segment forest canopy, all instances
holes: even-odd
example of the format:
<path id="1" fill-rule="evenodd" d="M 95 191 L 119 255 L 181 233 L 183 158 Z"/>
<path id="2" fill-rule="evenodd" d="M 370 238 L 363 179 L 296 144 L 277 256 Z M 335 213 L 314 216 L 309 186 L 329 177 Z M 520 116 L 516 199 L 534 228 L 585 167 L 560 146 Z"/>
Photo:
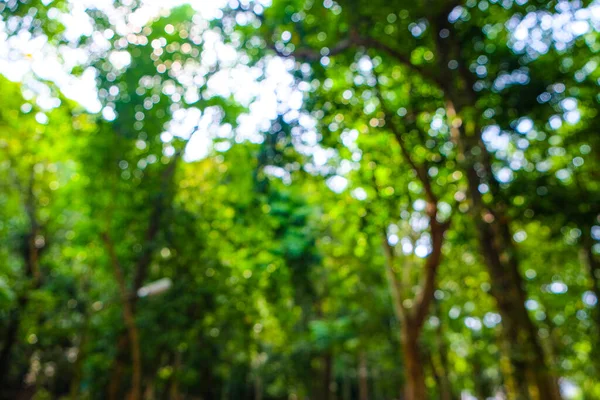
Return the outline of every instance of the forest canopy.
<path id="1" fill-rule="evenodd" d="M 126 400 L 370 400 L 481 399 L 535 400 L 600 399 L 600 135 L 600 2 L 579 0 L 197 0 L 0 0 L 0 400 L 91 399 Z"/>

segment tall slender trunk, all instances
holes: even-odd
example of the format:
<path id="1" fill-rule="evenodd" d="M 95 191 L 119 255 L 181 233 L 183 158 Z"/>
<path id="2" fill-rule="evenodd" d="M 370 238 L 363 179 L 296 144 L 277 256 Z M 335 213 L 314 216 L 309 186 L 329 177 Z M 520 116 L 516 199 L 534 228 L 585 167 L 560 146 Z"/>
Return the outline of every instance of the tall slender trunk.
<path id="1" fill-rule="evenodd" d="M 170 377 L 169 392 L 169 400 L 181 400 L 181 395 L 179 385 L 179 380 L 177 375 L 181 369 L 182 361 L 182 356 L 181 352 L 177 351 L 174 357 L 174 374 Z"/>
<path id="2" fill-rule="evenodd" d="M 135 320 L 135 316 L 130 303 L 129 302 L 124 305 L 124 317 L 130 342 L 132 357 L 132 381 L 131 390 L 129 394 L 128 400 L 141 400 L 142 381 L 142 371 L 141 354 L 139 334 Z"/>
<path id="3" fill-rule="evenodd" d="M 358 374 L 359 396 L 359 400 L 369 400 L 368 375 L 368 367 L 366 354 L 364 350 L 362 350 L 359 355 L 359 367 Z"/>
<path id="4" fill-rule="evenodd" d="M 470 362 L 472 366 L 474 387 L 475 395 L 479 400 L 484 400 L 492 396 L 487 387 L 485 378 L 483 374 L 482 367 L 479 357 L 475 354 L 471 359 Z"/>
<path id="5" fill-rule="evenodd" d="M 482 170 L 476 167 L 477 163 L 485 162 L 485 157 L 475 161 L 472 156 L 474 148 L 485 155 L 487 150 L 482 144 L 472 145 L 464 143 L 462 152 L 468 181 L 469 193 L 473 204 L 472 214 L 475 218 L 480 246 L 485 263 L 492 279 L 492 294 L 496 300 L 503 322 L 503 330 L 510 344 L 509 357 L 511 361 L 517 393 L 516 399 L 526 399 L 531 397 L 542 400 L 556 400 L 561 398 L 555 389 L 554 379 L 550 373 L 538 335 L 537 328 L 531 319 L 525 307 L 526 296 L 523 279 L 520 273 L 516 250 L 513 245 L 507 218 L 502 207 L 495 205 L 484 205 L 478 186 L 486 180 L 481 180 Z M 468 142 L 463 131 L 461 135 L 462 141 Z M 483 168 L 487 170 L 492 167 L 483 163 Z M 532 381 L 528 382 L 528 376 L 532 376 Z M 488 180 L 494 180 L 489 175 Z"/>
<path id="6" fill-rule="evenodd" d="M 434 298 L 435 284 L 435 278 L 441 259 L 444 232 L 448 229 L 449 223 L 440 223 L 436 221 L 437 211 L 437 204 L 429 202 L 431 215 L 430 220 L 430 227 L 432 242 L 432 252 L 426 260 L 424 282 L 421 287 L 421 291 L 414 301 L 414 308 L 405 308 L 402 302 L 402 282 L 399 281 L 393 268 L 394 252 L 388 242 L 385 232 L 383 232 L 383 245 L 386 261 L 386 272 L 391 292 L 394 312 L 401 325 L 400 336 L 404 361 L 405 379 L 404 400 L 423 400 L 427 398 L 426 393 L 424 366 L 421 357 L 418 343 L 421 331 L 428 313 L 429 306 Z"/>
<path id="7" fill-rule="evenodd" d="M 591 236 L 591 226 L 584 226 L 582 229 L 582 242 L 584 257 L 590 276 L 592 291 L 597 298 L 596 309 L 594 310 L 596 323 L 599 331 L 600 331 L 600 262 L 593 251 L 594 242 Z"/>
<path id="8" fill-rule="evenodd" d="M 351 400 L 351 396 L 352 386 L 351 380 L 348 374 L 344 374 L 343 380 L 342 395 L 342 400 Z M 359 400 L 369 400 L 367 399 L 363 399 L 359 397 Z"/>
<path id="9" fill-rule="evenodd" d="M 259 373 L 255 378 L 254 387 L 254 400 L 262 400 L 263 396 L 263 385 L 262 378 Z"/>
<path id="10" fill-rule="evenodd" d="M 592 311 L 592 315 L 596 323 L 595 328 L 595 332 L 596 344 L 600 338 L 600 262 L 593 252 L 593 248 L 594 242 L 591 236 L 591 226 L 582 226 L 582 240 L 580 252 L 581 260 L 582 264 L 585 265 L 589 272 L 591 286 L 591 290 L 597 299 L 596 306 Z M 600 346 L 593 346 L 592 351 L 592 357 L 597 373 L 600 373 Z"/>
<path id="11" fill-rule="evenodd" d="M 109 400 L 119 400 L 121 397 L 121 383 L 125 367 L 128 345 L 127 334 L 121 334 L 118 338 L 116 355 L 112 365 L 112 370 L 107 390 Z"/>
<path id="12" fill-rule="evenodd" d="M 90 311 L 86 309 L 85 311 L 83 324 L 81 336 L 78 348 L 77 356 L 74 367 L 74 371 L 72 380 L 70 386 L 70 400 L 76 400 L 79 398 L 81 382 L 83 375 L 83 363 L 85 356 L 85 351 L 87 344 L 89 336 L 89 329 Z"/>
<path id="13" fill-rule="evenodd" d="M 435 314 L 439 322 L 437 326 L 435 334 L 440 361 L 439 383 L 441 400 L 454 400 L 455 397 L 452 388 L 449 375 L 450 369 L 450 364 L 448 360 L 448 350 L 444 336 L 441 312 L 439 301 L 434 301 L 434 306 Z"/>
<path id="14" fill-rule="evenodd" d="M 518 391 L 517 398 L 527 399 L 531 394 L 534 398 L 542 400 L 560 400 L 560 393 L 555 390 L 556 383 L 549 370 L 542 346 L 539 339 L 537 328 L 531 319 L 525 306 L 526 296 L 524 281 L 520 273 L 518 260 L 507 218 L 502 207 L 484 206 L 479 189 L 481 181 L 474 160 L 467 161 L 467 178 L 469 182 L 469 190 L 473 205 L 473 214 L 476 219 L 479 240 L 485 262 L 493 282 L 491 293 L 496 299 L 503 322 L 503 329 L 511 347 L 509 356 L 511 360 L 516 386 Z M 472 149 L 477 148 L 485 155 L 487 151 L 484 145 L 478 143 L 477 147 L 467 145 L 465 150 L 465 160 L 469 160 L 466 150 L 473 154 Z M 491 169 L 490 165 L 484 164 L 484 169 Z M 532 377 L 532 382 L 528 383 L 528 377 Z M 493 181 L 493 177 L 489 176 L 488 180 Z"/>
<path id="15" fill-rule="evenodd" d="M 458 160 L 467 178 L 469 196 L 472 204 L 471 213 L 475 221 L 481 252 L 492 280 L 492 294 L 496 300 L 502 319 L 504 333 L 510 346 L 509 353 L 517 399 L 525 399 L 556 400 L 560 399 L 560 394 L 556 389 L 556 381 L 550 373 L 536 329 L 525 307 L 526 298 L 524 281 L 519 271 L 519 264 L 504 206 L 497 199 L 495 203 L 484 203 L 479 189 L 481 184 L 488 185 L 492 195 L 498 194 L 499 186 L 492 173 L 491 164 L 491 157 L 481 139 L 481 127 L 476 112 L 477 93 L 473 90 L 474 79 L 462 54 L 462 44 L 458 34 L 454 33 L 444 39 L 435 34 L 441 64 L 446 65 L 452 60 L 458 60 L 459 66 L 455 73 L 446 68 L 442 69 L 440 83 L 445 93 L 447 114 L 451 131 L 451 136 L 458 146 L 459 153 Z M 434 29 L 439 30 L 443 28 L 453 30 L 445 12 L 440 15 Z M 460 119 L 467 117 L 466 122 Z"/>
<path id="16" fill-rule="evenodd" d="M 262 400 L 263 396 L 264 388 L 262 368 L 263 364 L 263 360 L 261 360 L 259 356 L 251 363 L 253 370 L 251 375 L 255 376 L 254 377 L 254 393 L 253 400 Z"/>
<path id="17" fill-rule="evenodd" d="M 137 292 L 143 284 L 147 274 L 155 245 L 154 241 L 160 230 L 163 216 L 172 197 L 168 191 L 171 187 L 177 164 L 182 155 L 182 151 L 178 151 L 162 173 L 160 178 L 161 184 L 161 192 L 157 193 L 144 236 L 144 245 L 143 250 L 134 267 L 131 291 L 127 289 L 125 274 L 108 233 L 104 232 L 102 236 L 110 257 L 120 295 L 124 321 L 127 332 L 126 336 L 120 336 L 117 348 L 117 355 L 109 388 L 109 396 L 111 400 L 116 399 L 120 390 L 121 373 L 125 365 L 123 359 L 129 347 L 132 365 L 132 386 L 128 396 L 129 400 L 140 400 L 142 391 L 142 366 L 139 333 L 135 320 L 135 310 L 137 299 Z"/>
<path id="18" fill-rule="evenodd" d="M 407 288 L 412 287 L 410 280 L 410 270 L 406 267 L 403 279 L 398 279 L 394 267 L 395 252 L 393 247 L 389 244 L 386 227 L 382 228 L 382 236 L 386 270 L 395 314 L 401 325 L 401 336 L 407 381 L 406 392 L 406 398 L 410 400 L 425 399 L 426 391 L 423 365 L 420 359 L 418 341 L 422 329 L 429 312 L 430 305 L 434 298 L 437 274 L 442 258 L 442 249 L 445 233 L 450 225 L 450 218 L 444 222 L 439 222 L 438 204 L 439 200 L 429 175 L 429 161 L 416 161 L 407 143 L 406 135 L 393 120 L 394 113 L 386 107 L 386 101 L 378 84 L 376 93 L 385 117 L 385 121 L 397 143 L 404 159 L 414 172 L 423 187 L 426 203 L 425 212 L 429 220 L 429 230 L 431 241 L 431 252 L 424 262 L 420 279 L 419 292 L 414 296 L 408 293 Z M 379 192 L 375 176 L 373 175 L 374 190 L 379 198 Z M 410 299 L 413 306 L 405 307 L 403 303 L 404 299 Z"/>
<path id="19" fill-rule="evenodd" d="M 142 377 L 141 355 L 139 334 L 135 320 L 134 308 L 134 304 L 128 291 L 127 288 L 123 269 L 118 259 L 112 242 L 108 234 L 104 234 L 103 239 L 109 254 L 118 286 L 121 303 L 123 310 L 123 317 L 128 336 L 132 360 L 132 382 L 130 392 L 128 396 L 128 400 L 140 400 L 142 387 L 141 381 Z"/>
<path id="20" fill-rule="evenodd" d="M 330 387 L 331 383 L 333 368 L 333 355 L 331 351 L 328 351 L 323 357 L 323 365 L 321 383 L 321 396 L 320 396 L 322 400 L 331 400 L 331 391 Z"/>
<path id="21" fill-rule="evenodd" d="M 404 363 L 405 377 L 406 377 L 404 400 L 423 400 L 427 398 L 425 381 L 424 364 L 421 357 L 418 343 L 421 331 L 428 313 L 429 306 L 434 297 L 436 272 L 441 260 L 443 237 L 444 233 L 449 226 L 448 222 L 441 224 L 435 220 L 437 207 L 433 212 L 430 224 L 432 243 L 432 252 L 427 259 L 425 265 L 425 282 L 422 286 L 421 291 L 415 300 L 414 308 L 405 308 L 402 302 L 402 282 L 399 281 L 393 268 L 394 255 L 393 250 L 387 241 L 387 237 L 384 231 L 383 240 L 383 246 L 386 259 L 386 272 L 392 298 L 392 305 L 397 318 L 401 325 L 400 334 Z"/>
<path id="22" fill-rule="evenodd" d="M 28 301 L 28 297 L 24 295 L 18 299 L 16 308 L 11 311 L 7 328 L 4 340 L 3 339 L 4 344 L 0 353 L 0 387 L 4 387 L 6 383 L 9 372 L 10 361 L 13 348 L 17 342 L 17 335 L 20 327 L 22 310 L 24 310 Z"/>
<path id="23" fill-rule="evenodd" d="M 419 349 L 418 341 L 419 333 L 414 327 L 404 324 L 401 330 L 401 338 L 403 350 L 403 355 L 406 378 L 405 381 L 405 400 L 423 400 L 427 399 L 424 368 Z"/>
<path id="24" fill-rule="evenodd" d="M 36 218 L 33 194 L 30 186 L 27 203 L 25 207 L 30 221 L 30 232 L 24 236 L 22 257 L 25 267 L 25 276 L 30 282 L 30 286 L 22 293 L 18 296 L 16 308 L 11 311 L 2 349 L 0 352 L 0 387 L 4 387 L 9 371 L 12 352 L 14 347 L 18 341 L 18 334 L 21 323 L 21 319 L 29 301 L 29 290 L 34 290 L 39 288 L 42 283 L 39 261 L 41 253 L 46 248 L 46 242 L 36 243 L 36 239 L 40 231 Z"/>

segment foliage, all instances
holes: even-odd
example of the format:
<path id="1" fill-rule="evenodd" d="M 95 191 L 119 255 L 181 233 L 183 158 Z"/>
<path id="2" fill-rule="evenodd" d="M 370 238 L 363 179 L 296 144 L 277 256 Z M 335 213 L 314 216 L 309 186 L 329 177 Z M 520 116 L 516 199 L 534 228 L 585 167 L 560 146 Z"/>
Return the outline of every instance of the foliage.
<path id="1" fill-rule="evenodd" d="M 22 83 L 0 77 L 0 398 L 115 399 L 416 399 L 435 398 L 584 399 L 600 397 L 600 207 L 598 143 L 598 3 L 493 0 L 392 2 L 379 0 L 230 1 L 214 7 L 191 2 L 172 8 L 128 0 L 83 5 L 73 1 L 7 1 L 0 2 L 1 27 L 9 45 L 39 39 L 67 70 L 54 81 L 28 74 Z M 81 79 L 86 70 L 94 75 L 99 112 L 88 111 L 63 95 L 65 79 Z M 166 283 L 166 290 L 147 296 L 139 294 L 156 282 Z M 84 15 L 86 28 L 73 37 L 73 17 Z M 0 68 L 26 64 L 7 58 Z M 247 126 L 261 111 L 265 121 Z"/>

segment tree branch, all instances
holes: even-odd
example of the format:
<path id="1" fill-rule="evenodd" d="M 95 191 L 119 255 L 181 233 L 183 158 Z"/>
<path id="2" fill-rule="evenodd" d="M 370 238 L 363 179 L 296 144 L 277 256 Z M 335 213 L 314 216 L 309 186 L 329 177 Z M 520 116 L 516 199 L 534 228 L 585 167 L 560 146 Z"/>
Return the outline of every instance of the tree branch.
<path id="1" fill-rule="evenodd" d="M 361 37 L 357 43 L 368 49 L 372 49 L 382 51 L 386 53 L 400 63 L 415 73 L 419 75 L 424 79 L 428 80 L 437 85 L 442 87 L 442 83 L 438 77 L 430 71 L 422 67 L 413 64 L 410 60 L 410 56 L 404 54 L 400 51 L 372 37 Z"/>
<path id="2" fill-rule="evenodd" d="M 274 43 L 270 43 L 269 47 L 279 56 L 285 58 L 293 57 L 302 62 L 315 62 L 320 60 L 322 56 L 319 51 L 309 47 L 301 47 L 294 50 L 293 52 L 289 53 L 278 48 Z M 351 38 L 346 38 L 337 43 L 337 45 L 330 49 L 328 54 L 325 56 L 333 56 L 341 53 L 354 46 L 355 44 Z"/>
<path id="3" fill-rule="evenodd" d="M 384 100 L 378 85 L 376 92 L 384 112 L 384 117 L 399 145 L 403 156 L 415 172 L 417 176 L 424 188 L 427 199 L 427 206 L 426 211 L 429 218 L 429 223 L 432 242 L 432 252 L 427 258 L 424 265 L 425 273 L 424 277 L 420 286 L 421 290 L 415 299 L 414 307 L 415 311 L 411 319 L 414 322 L 417 329 L 421 329 L 427 316 L 429 307 L 434 297 L 436 276 L 441 262 L 443 239 L 444 234 L 448 228 L 450 223 L 450 219 L 442 223 L 437 221 L 438 211 L 438 198 L 433 191 L 431 183 L 428 176 L 426 165 L 419 164 L 414 161 L 407 147 L 402 134 L 396 125 L 388 118 L 391 114 L 387 109 Z"/>
<path id="4" fill-rule="evenodd" d="M 428 203 L 432 204 L 436 204 L 438 200 L 432 189 L 431 183 L 428 177 L 427 166 L 418 164 L 414 161 L 407 148 L 403 136 L 397 126 L 397 125 L 392 122 L 390 116 L 392 114 L 387 108 L 379 87 L 378 78 L 376 76 L 377 86 L 376 93 L 384 113 L 384 120 L 389 127 L 396 140 L 399 145 L 404 158 L 415 172 L 425 191 Z"/>
<path id="5" fill-rule="evenodd" d="M 148 267 L 151 261 L 154 248 L 154 242 L 160 230 L 161 221 L 167 207 L 166 200 L 176 168 L 176 165 L 182 153 L 181 151 L 175 154 L 173 159 L 162 173 L 161 182 L 161 191 L 157 194 L 155 203 L 150 216 L 148 227 L 144 236 L 144 245 L 143 250 L 135 266 L 132 292 L 136 292 L 142 286 L 147 274 Z"/>
<path id="6" fill-rule="evenodd" d="M 395 313 L 399 321 L 405 321 L 407 317 L 407 314 L 402 301 L 402 290 L 401 285 L 397 278 L 396 273 L 394 270 L 394 250 L 388 241 L 386 229 L 382 229 L 382 241 L 386 262 L 385 264 L 386 268 L 386 273 L 389 282 Z"/>
<path id="7" fill-rule="evenodd" d="M 362 47 L 369 49 L 382 51 L 424 79 L 428 80 L 437 85 L 442 86 L 440 79 L 431 71 L 413 64 L 410 60 L 410 56 L 405 54 L 391 46 L 384 43 L 377 39 L 367 36 L 360 36 L 355 30 L 350 32 L 349 37 L 340 40 L 335 46 L 331 48 L 326 56 L 334 56 L 354 47 Z M 315 62 L 321 59 L 322 56 L 320 52 L 310 47 L 300 47 L 289 53 L 278 48 L 273 42 L 268 45 L 279 56 L 284 58 L 293 57 L 302 62 Z"/>
<path id="8" fill-rule="evenodd" d="M 432 252 L 427 258 L 424 266 L 425 272 L 423 283 L 420 285 L 421 289 L 415 300 L 415 309 L 414 320 L 418 329 L 421 329 L 427 316 L 430 305 L 433 299 L 436 286 L 436 277 L 441 261 L 442 254 L 443 236 L 449 226 L 449 221 L 442 223 L 437 222 L 434 218 L 430 222 L 430 227 L 432 243 Z"/>

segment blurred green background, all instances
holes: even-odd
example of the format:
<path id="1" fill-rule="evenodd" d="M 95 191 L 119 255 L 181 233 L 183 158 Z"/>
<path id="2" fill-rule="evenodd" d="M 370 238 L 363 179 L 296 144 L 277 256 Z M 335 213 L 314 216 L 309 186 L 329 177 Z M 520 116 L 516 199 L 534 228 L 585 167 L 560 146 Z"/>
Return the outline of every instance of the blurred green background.
<path id="1" fill-rule="evenodd" d="M 600 399 L 600 161 L 599 154 L 600 3 L 596 1 L 484 0 L 235 0 L 209 1 L 103 0 L 0 0 L 0 399 L 346 400 L 503 399 L 527 400 Z"/>

